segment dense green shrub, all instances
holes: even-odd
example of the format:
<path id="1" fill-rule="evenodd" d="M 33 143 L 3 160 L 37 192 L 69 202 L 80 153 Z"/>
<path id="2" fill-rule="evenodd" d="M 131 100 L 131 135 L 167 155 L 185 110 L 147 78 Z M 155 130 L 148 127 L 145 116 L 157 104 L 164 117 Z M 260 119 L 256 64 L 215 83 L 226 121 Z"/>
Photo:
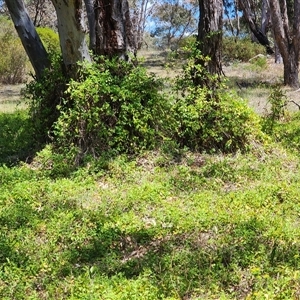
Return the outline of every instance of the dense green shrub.
<path id="1" fill-rule="evenodd" d="M 192 45 L 196 42 L 197 36 L 193 34 L 193 35 L 188 36 L 181 39 L 180 40 L 178 44 L 179 48 L 181 49 L 186 47 L 190 47 Z"/>
<path id="2" fill-rule="evenodd" d="M 259 117 L 255 113 L 248 105 L 233 92 L 228 91 L 222 83 L 220 78 L 207 72 L 206 68 L 198 63 L 200 61 L 207 61 L 197 49 L 183 70 L 182 75 L 177 79 L 176 86 L 178 93 L 177 97 L 172 108 L 172 114 L 176 125 L 173 131 L 173 137 L 182 146 L 186 146 L 192 149 L 200 151 L 213 152 L 217 151 L 226 152 L 231 152 L 239 150 L 246 150 L 253 140 L 262 137 Z M 195 75 L 198 81 L 203 80 L 202 87 L 194 85 Z"/>
<path id="3" fill-rule="evenodd" d="M 59 58 L 42 80 L 33 82 L 27 86 L 27 93 L 32 100 L 30 112 L 33 118 L 35 136 L 43 142 L 47 141 L 47 137 L 52 138 L 54 148 L 60 153 L 67 154 L 67 158 L 77 163 L 81 162 L 87 155 L 98 157 L 108 152 L 134 154 L 146 149 L 152 149 L 166 142 L 175 149 L 187 147 L 193 150 L 211 152 L 233 152 L 239 150 L 246 150 L 253 140 L 262 137 L 258 116 L 236 95 L 225 89 L 219 77 L 210 75 L 206 69 L 199 62 L 207 62 L 208 58 L 203 57 L 196 48 L 191 50 L 192 57 L 187 63 L 182 74 L 176 81 L 175 91 L 169 88 L 169 92 L 177 92 L 176 96 L 172 97 L 161 92 L 162 82 L 153 75 L 149 75 L 144 68 L 116 59 L 109 60 L 102 57 L 91 63 L 84 63 L 79 66 L 76 79 L 67 80 L 62 73 Z M 204 84 L 195 85 L 196 79 Z"/>
<path id="4" fill-rule="evenodd" d="M 192 149 L 200 151 L 213 152 L 219 151 L 224 152 L 233 152 L 239 150 L 243 151 L 247 149 L 253 140 L 257 139 L 261 134 L 258 116 L 249 108 L 247 104 L 234 93 L 226 92 L 219 94 L 219 98 L 211 99 L 207 98 L 207 90 L 198 91 L 198 95 L 193 98 L 178 99 L 173 108 L 173 113 L 176 118 L 178 127 L 174 134 L 174 138 L 183 146 L 187 146 Z"/>
<path id="5" fill-rule="evenodd" d="M 29 105 L 29 111 L 32 123 L 32 130 L 36 143 L 41 145 L 50 141 L 52 126 L 57 119 L 59 114 L 57 107 L 61 102 L 65 92 L 68 79 L 63 73 L 61 65 L 61 56 L 53 54 L 51 57 L 51 68 L 45 70 L 44 76 L 38 80 L 34 80 L 28 83 L 24 92 L 24 96 L 27 100 Z"/>
<path id="6" fill-rule="evenodd" d="M 250 60 L 251 65 L 250 68 L 250 70 L 251 68 L 254 72 L 255 70 L 260 71 L 267 68 L 268 65 L 266 56 L 262 55 L 259 55 L 251 59 Z"/>
<path id="7" fill-rule="evenodd" d="M 12 164 L 16 163 L 21 160 L 25 160 L 31 155 L 34 148 L 34 144 L 32 138 L 30 123 L 29 117 L 26 111 L 17 111 L 13 113 L 0 113 L 0 163 Z"/>
<path id="8" fill-rule="evenodd" d="M 0 21 L 0 47 L 1 51 L 0 62 L 0 82 L 6 84 L 13 84 L 22 83 L 26 81 L 26 66 L 28 59 L 26 53 L 11 21 L 1 16 Z"/>
<path id="9" fill-rule="evenodd" d="M 158 141 L 158 136 L 165 118 L 165 114 L 169 111 L 166 107 L 167 103 L 159 91 L 161 84 L 154 76 L 148 75 L 145 69 L 141 67 L 135 67 L 130 63 L 117 60 L 108 60 L 100 58 L 102 62 L 82 65 L 77 80 L 71 80 L 65 95 L 65 100 L 59 107 L 60 116 L 55 124 L 54 133 L 55 142 L 59 149 L 74 149 L 77 160 L 82 158 L 84 154 L 90 153 L 97 156 L 104 151 L 112 150 L 119 153 L 135 153 L 139 150 L 153 148 Z"/>
<path id="10" fill-rule="evenodd" d="M 253 42 L 249 39 L 247 38 L 239 39 L 232 37 L 224 37 L 223 40 L 223 60 L 228 62 L 236 60 L 245 62 L 257 55 L 260 54 L 265 54 L 266 52 L 265 48 L 261 45 L 257 43 Z"/>
<path id="11" fill-rule="evenodd" d="M 59 54 L 61 50 L 60 51 L 60 46 L 59 37 L 57 33 L 53 30 L 50 28 L 39 27 L 37 28 L 36 29 L 38 34 L 41 39 L 44 46 L 48 52 L 53 53 Z"/>

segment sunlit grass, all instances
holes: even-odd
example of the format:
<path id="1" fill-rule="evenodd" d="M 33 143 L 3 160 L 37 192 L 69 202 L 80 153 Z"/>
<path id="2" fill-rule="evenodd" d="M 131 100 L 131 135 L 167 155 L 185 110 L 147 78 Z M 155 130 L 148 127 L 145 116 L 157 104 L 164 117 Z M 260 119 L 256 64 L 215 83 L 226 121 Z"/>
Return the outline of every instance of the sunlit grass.
<path id="1" fill-rule="evenodd" d="M 17 110 L 23 110 L 27 108 L 28 106 L 25 102 L 21 102 L 18 100 L 9 100 L 5 101 L 1 101 L 0 104 L 0 112 L 7 113 L 11 113 L 16 111 Z"/>
<path id="2" fill-rule="evenodd" d="M 299 267 L 298 250 L 300 245 L 298 200 L 300 176 L 298 158 L 273 145 L 269 150 L 260 147 L 252 153 L 231 155 L 211 155 L 183 152 L 179 159 L 165 152 L 149 152 L 134 158 L 121 156 L 107 160 L 100 170 L 97 162 L 79 170 L 68 177 L 53 177 L 61 162 L 52 159 L 51 149 L 47 148 L 40 153 L 32 164 L 12 168 L 0 167 L 0 226 L 7 234 L 0 241 L 2 266 L 0 293 L 3 299 L 28 297 L 34 299 L 53 298 L 81 299 L 87 297 L 95 299 L 182 299 L 188 296 L 192 299 L 229 299 L 249 297 L 255 299 L 267 294 L 271 298 L 287 295 L 287 299 L 293 299 L 299 291 Z M 16 285 L 7 285 L 13 278 Z"/>
<path id="3" fill-rule="evenodd" d="M 298 299 L 300 294 L 299 255 L 300 240 L 299 197 L 300 189 L 299 148 L 299 115 L 290 115 L 288 121 L 275 123 L 272 137 L 263 145 L 255 143 L 249 153 L 217 154 L 194 153 L 186 149 L 174 151 L 171 146 L 165 145 L 155 151 L 144 152 L 136 156 L 104 156 L 87 162 L 83 167 L 75 169 L 49 145 L 35 155 L 30 163 L 24 162 L 32 148 L 27 112 L 22 111 L 0 114 L 1 127 L 0 142 L 0 295 L 2 299 L 169 299 Z M 240 91 L 251 102 L 264 104 L 270 87 L 250 85 Z M 18 165 L 8 167 L 11 162 Z"/>
<path id="4" fill-rule="evenodd" d="M 24 88 L 24 84 L 14 85 L 1 85 L 0 83 L 0 112 L 9 113 L 13 112 L 17 110 L 22 110 L 26 108 L 27 104 L 22 100 L 21 93 L 21 89 Z"/>

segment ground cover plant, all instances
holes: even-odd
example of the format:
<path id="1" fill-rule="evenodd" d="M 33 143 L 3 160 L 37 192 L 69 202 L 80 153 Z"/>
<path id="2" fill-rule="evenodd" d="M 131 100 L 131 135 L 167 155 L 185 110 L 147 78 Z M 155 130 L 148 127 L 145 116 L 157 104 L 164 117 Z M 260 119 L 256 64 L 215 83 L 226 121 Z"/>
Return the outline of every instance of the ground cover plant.
<path id="1" fill-rule="evenodd" d="M 181 122 L 183 130 L 176 133 L 183 139 L 195 138 L 202 128 L 190 121 L 201 120 L 201 110 L 192 109 L 196 102 L 201 108 L 211 109 L 211 103 L 224 111 L 224 123 L 228 128 L 235 127 L 231 139 L 225 139 L 221 147 L 210 153 L 203 148 L 191 149 L 177 138 L 165 135 L 154 149 L 122 154 L 107 152 L 98 153 L 97 160 L 87 156 L 80 167 L 74 167 L 67 156 L 50 143 L 31 157 L 33 141 L 27 110 L 10 114 L 0 113 L 2 123 L 0 157 L 0 299 L 298 299 L 300 295 L 299 250 L 300 245 L 299 222 L 299 190 L 300 185 L 299 156 L 299 114 L 268 114 L 256 115 L 235 92 L 228 93 L 222 101 L 207 103 L 206 93 L 194 98 L 193 92 L 183 102 L 180 96 L 172 98 L 174 113 L 188 108 Z M 280 108 L 283 93 L 279 86 L 274 86 L 268 93 L 275 112 Z M 213 132 L 218 140 L 222 131 L 221 125 L 204 132 Z M 215 125 L 222 124 L 222 115 L 220 111 L 212 117 Z M 272 123 L 272 130 L 264 128 L 267 117 Z M 251 138 L 242 148 L 244 138 L 254 133 Z M 82 92 L 74 82 L 73 93 Z M 164 132 L 171 128 L 172 118 Z M 244 123 L 238 123 L 240 115 Z M 148 80 L 144 73 L 140 77 Z M 166 89 L 170 94 L 170 85 Z"/>
<path id="2" fill-rule="evenodd" d="M 49 147 L 40 152 L 33 163 L 11 168 L 2 166 L 0 170 L 0 201 L 1 251 L 0 294 L 2 299 L 212 299 L 297 299 L 300 290 L 299 265 L 299 182 L 300 178 L 298 157 L 287 152 L 284 148 L 272 145 L 268 151 L 259 148 L 253 153 L 230 155 L 204 155 L 186 152 L 175 158 L 167 153 L 149 152 L 134 158 L 122 156 L 80 169 L 67 177 L 55 172 L 56 166 Z"/>
<path id="3" fill-rule="evenodd" d="M 14 164 L 29 157 L 32 152 L 34 145 L 31 132 L 31 123 L 27 111 L 23 110 L 19 110 L 12 113 L 0 113 L 0 129 L 1 127 L 0 136 L 0 163 L 3 164 L 4 163 L 9 165 Z"/>

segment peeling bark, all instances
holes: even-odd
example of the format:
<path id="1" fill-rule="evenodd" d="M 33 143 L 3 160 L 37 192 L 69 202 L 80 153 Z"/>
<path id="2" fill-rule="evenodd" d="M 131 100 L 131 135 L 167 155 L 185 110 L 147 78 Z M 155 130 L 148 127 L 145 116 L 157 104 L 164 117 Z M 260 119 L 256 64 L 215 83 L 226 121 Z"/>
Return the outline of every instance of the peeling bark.
<path id="1" fill-rule="evenodd" d="M 52 0 L 54 6 L 56 11 L 58 22 L 58 29 L 60 40 L 60 44 L 62 52 L 64 62 L 67 72 L 71 74 L 76 66 L 77 62 L 86 60 L 91 61 L 89 50 L 87 45 L 85 36 L 86 32 L 84 21 L 84 13 L 81 0 Z"/>
<path id="2" fill-rule="evenodd" d="M 130 18 L 129 8 L 127 0 L 95 0 L 95 6 L 96 32 L 96 53 L 99 55 L 104 55 L 110 57 L 117 56 L 122 59 L 128 60 L 129 58 L 128 54 L 136 54 L 136 47 L 132 29 L 132 24 Z"/>

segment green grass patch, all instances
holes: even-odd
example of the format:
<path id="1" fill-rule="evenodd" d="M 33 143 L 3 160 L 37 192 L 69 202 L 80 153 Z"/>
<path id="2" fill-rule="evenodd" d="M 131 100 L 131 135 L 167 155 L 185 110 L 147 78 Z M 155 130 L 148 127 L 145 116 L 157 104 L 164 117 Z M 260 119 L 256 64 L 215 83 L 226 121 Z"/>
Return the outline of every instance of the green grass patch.
<path id="1" fill-rule="evenodd" d="M 291 150 L 296 152 L 298 154 L 300 150 L 300 128 L 299 130 L 300 122 L 300 113 L 295 113 L 291 115 L 288 115 L 282 120 L 278 122 L 273 122 L 273 132 L 272 132 L 275 139 L 277 141 L 281 142 L 284 146 L 285 147 Z"/>
<path id="2" fill-rule="evenodd" d="M 21 160 L 25 160 L 31 155 L 34 148 L 32 132 L 29 119 L 28 114 L 26 110 L 18 110 L 12 113 L 0 113 L 0 164 L 6 163 L 7 164 L 13 164 Z"/>
<path id="3" fill-rule="evenodd" d="M 49 149 L 40 154 L 31 165 L 0 168 L 0 225 L 2 234 L 0 238 L 0 259 L 2 266 L 0 273 L 0 294 L 2 299 L 182 299 L 232 299 L 249 297 L 255 299 L 293 299 L 299 294 L 299 212 L 298 201 L 300 176 L 298 158 L 277 147 L 268 151 L 258 148 L 255 153 L 228 155 L 205 155 L 186 152 L 175 158 L 163 152 L 152 152 L 133 158 L 122 156 L 107 160 L 99 172 L 97 164 L 92 164 L 75 172 L 68 178 L 49 173 L 49 165 L 45 163 L 45 156 L 49 157 Z"/>
<path id="4" fill-rule="evenodd" d="M 300 291 L 299 254 L 300 241 L 299 220 L 300 212 L 299 204 L 300 182 L 299 159 L 299 114 L 290 115 L 284 120 L 275 120 L 272 133 L 275 143 L 266 138 L 264 146 L 253 142 L 250 151 L 244 153 L 237 151 L 233 154 L 211 154 L 191 152 L 184 148 L 179 150 L 170 142 L 165 142 L 161 148 L 136 155 L 111 155 L 106 152 L 96 160 L 88 157 L 84 166 L 76 168 L 49 145 L 35 155 L 32 162 L 22 162 L 34 148 L 28 117 L 26 111 L 19 111 L 12 114 L 0 114 L 0 281 L 0 299 L 200 299 L 298 299 Z"/>

